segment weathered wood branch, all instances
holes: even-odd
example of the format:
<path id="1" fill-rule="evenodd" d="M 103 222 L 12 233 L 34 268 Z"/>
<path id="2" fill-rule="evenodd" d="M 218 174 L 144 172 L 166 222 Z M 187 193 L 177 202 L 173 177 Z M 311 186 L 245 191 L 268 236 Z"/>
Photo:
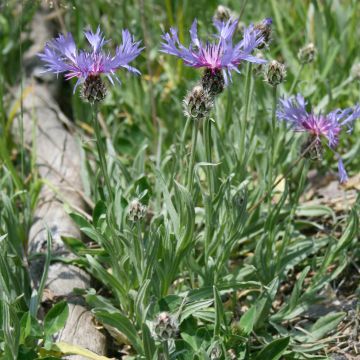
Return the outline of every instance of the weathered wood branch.
<path id="1" fill-rule="evenodd" d="M 61 240 L 61 236 L 80 238 L 80 231 L 64 209 L 64 202 L 78 209 L 84 209 L 84 202 L 82 197 L 83 189 L 80 173 L 81 162 L 79 145 L 69 129 L 72 125 L 55 102 L 53 97 L 56 79 L 41 81 L 36 79 L 38 61 L 35 53 L 42 50 L 45 42 L 50 35 L 47 26 L 44 14 L 39 13 L 34 17 L 31 36 L 35 44 L 25 55 L 24 60 L 27 67 L 27 76 L 24 87 L 23 112 L 24 140 L 27 146 L 35 146 L 37 172 L 44 181 L 34 215 L 34 221 L 30 230 L 28 251 L 29 255 L 46 252 L 47 236 L 47 228 L 53 237 L 52 256 L 63 256 L 69 258 L 73 256 Z M 75 266 L 57 262 L 50 265 L 44 294 L 48 298 L 58 298 L 67 299 L 69 306 L 69 316 L 65 326 L 57 336 L 57 340 L 66 342 L 86 348 L 98 354 L 105 355 L 106 349 L 106 336 L 95 327 L 93 316 L 84 305 L 83 300 L 73 294 L 73 288 L 87 289 L 90 285 L 90 276 L 83 270 Z M 35 257 L 30 263 L 30 274 L 36 288 L 44 271 L 44 258 Z M 14 133 L 18 132 L 17 118 L 14 123 Z M 71 359 L 85 359 L 79 356 L 72 356 Z"/>

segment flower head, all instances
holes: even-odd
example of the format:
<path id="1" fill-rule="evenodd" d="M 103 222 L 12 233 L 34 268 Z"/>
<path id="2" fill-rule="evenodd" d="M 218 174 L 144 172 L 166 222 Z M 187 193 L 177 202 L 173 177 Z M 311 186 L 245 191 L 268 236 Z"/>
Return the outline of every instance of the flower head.
<path id="1" fill-rule="evenodd" d="M 280 99 L 277 112 L 278 119 L 286 121 L 294 131 L 301 132 L 305 132 L 309 134 L 316 146 L 321 145 L 321 139 L 324 138 L 328 141 L 328 146 L 335 154 L 337 158 L 340 182 L 344 183 L 347 179 L 347 175 L 342 161 L 338 153 L 334 152 L 339 142 L 339 135 L 342 129 L 346 128 L 349 133 L 352 129 L 352 125 L 355 120 L 360 117 L 360 106 L 358 105 L 352 108 L 341 109 L 337 109 L 327 114 L 316 114 L 306 110 L 306 103 L 303 97 L 299 94 L 286 99 Z"/>
<path id="2" fill-rule="evenodd" d="M 218 5 L 218 7 L 217 7 L 214 15 L 214 19 L 218 21 L 227 21 L 231 18 L 232 14 L 232 13 L 231 9 L 227 7 L 222 5 Z"/>
<path id="3" fill-rule="evenodd" d="M 275 60 L 273 60 L 267 64 L 267 68 L 265 72 L 265 81 L 272 86 L 276 86 L 283 82 L 286 76 L 286 68 L 284 64 L 282 64 Z"/>
<path id="4" fill-rule="evenodd" d="M 197 27 L 197 20 L 195 19 L 190 30 L 191 43 L 187 49 L 179 40 L 177 30 L 173 28 L 162 36 L 163 40 L 161 51 L 165 53 L 179 57 L 184 61 L 185 65 L 196 68 L 204 68 L 208 69 L 214 74 L 222 69 L 226 84 L 229 75 L 231 81 L 231 70 L 239 72 L 238 67 L 242 61 L 247 61 L 257 63 L 263 63 L 267 62 L 252 55 L 253 50 L 257 48 L 264 40 L 259 31 L 252 25 L 244 29 L 243 39 L 236 44 L 233 44 L 233 36 L 239 21 L 231 19 L 225 22 L 214 20 L 214 24 L 217 29 L 218 33 L 214 42 L 203 42 L 198 38 Z"/>
<path id="5" fill-rule="evenodd" d="M 179 330 L 179 322 L 177 318 L 173 315 L 167 312 L 161 312 L 156 318 L 153 323 L 153 330 L 152 328 L 153 336 L 158 340 L 165 340 L 174 339 L 178 336 Z"/>
<path id="6" fill-rule="evenodd" d="M 135 198 L 130 203 L 128 209 L 128 217 L 132 222 L 136 222 L 142 220 L 146 215 L 147 209 L 146 205 L 142 204 L 139 199 Z"/>
<path id="7" fill-rule="evenodd" d="M 351 68 L 350 74 L 353 79 L 360 80 L 360 63 L 354 63 L 352 67 Z"/>
<path id="8" fill-rule="evenodd" d="M 212 109 L 214 104 L 213 96 L 205 89 L 200 85 L 196 85 L 187 95 L 183 101 L 184 113 L 187 117 L 195 120 L 199 120 L 204 118 L 208 116 Z"/>
<path id="9" fill-rule="evenodd" d="M 298 53 L 298 58 L 301 64 L 306 64 L 310 63 L 314 61 L 317 54 L 317 50 L 314 44 L 312 43 L 310 43 L 300 49 Z"/>
<path id="10" fill-rule="evenodd" d="M 40 59 L 46 64 L 46 71 L 52 72 L 57 74 L 64 73 L 65 79 L 78 78 L 74 91 L 80 83 L 84 83 L 88 78 L 95 78 L 97 82 L 100 74 L 105 74 L 111 83 L 114 84 L 113 78 L 120 82 L 114 71 L 122 67 L 133 73 L 140 74 L 138 70 L 128 64 L 138 56 L 143 49 L 140 46 L 140 42 L 135 42 L 133 37 L 128 30 L 122 30 L 122 44 L 117 47 L 114 55 L 102 50 L 103 47 L 108 41 L 104 38 L 99 26 L 96 32 L 89 31 L 85 31 L 84 34 L 91 47 L 91 51 L 78 50 L 75 44 L 72 34 L 63 35 L 61 34 L 56 38 L 50 41 L 45 45 L 44 52 L 39 54 Z"/>

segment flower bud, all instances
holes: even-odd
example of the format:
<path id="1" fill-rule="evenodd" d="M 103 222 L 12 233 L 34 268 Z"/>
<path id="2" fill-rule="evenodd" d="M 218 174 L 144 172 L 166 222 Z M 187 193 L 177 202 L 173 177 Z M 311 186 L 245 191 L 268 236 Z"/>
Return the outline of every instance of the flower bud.
<path id="1" fill-rule="evenodd" d="M 179 333 L 179 323 L 176 317 L 172 315 L 167 312 L 163 312 L 158 315 L 153 324 L 153 329 L 154 337 L 159 340 L 166 340 L 173 339 L 177 338 L 177 337 Z"/>
<path id="2" fill-rule="evenodd" d="M 273 22 L 271 18 L 266 18 L 259 23 L 254 26 L 254 31 L 255 29 L 258 33 L 257 39 L 258 38 L 262 37 L 264 39 L 258 47 L 258 49 L 262 49 L 268 46 L 271 41 L 272 28 L 272 24 Z"/>
<path id="3" fill-rule="evenodd" d="M 228 7 L 221 5 L 219 5 L 216 9 L 214 16 L 214 19 L 219 21 L 224 22 L 228 21 L 232 15 L 232 11 Z"/>
<path id="4" fill-rule="evenodd" d="M 304 156 L 304 157 L 313 161 L 321 161 L 323 158 L 323 151 L 324 153 L 323 147 L 320 140 L 316 139 L 316 137 L 315 136 L 311 136 L 302 144 L 301 149 L 301 154 L 304 154 Z M 306 151 L 305 155 L 304 153 Z"/>
<path id="5" fill-rule="evenodd" d="M 197 85 L 188 93 L 183 102 L 184 112 L 186 116 L 198 120 L 207 117 L 212 109 L 213 105 L 213 98 L 201 85 Z"/>
<path id="6" fill-rule="evenodd" d="M 210 95 L 214 96 L 218 95 L 223 91 L 225 86 L 225 82 L 223 74 L 221 70 L 217 69 L 213 70 L 209 69 L 205 69 L 202 79 L 202 85 L 204 89 L 208 91 Z"/>
<path id="7" fill-rule="evenodd" d="M 128 209 L 128 217 L 132 222 L 136 222 L 139 221 L 144 218 L 147 212 L 147 207 L 141 203 L 138 199 L 133 199 L 130 203 Z"/>
<path id="8" fill-rule="evenodd" d="M 300 49 L 298 53 L 298 58 L 301 64 L 307 64 L 313 62 L 316 56 L 317 52 L 317 50 L 313 43 L 309 43 L 309 44 Z"/>
<path id="9" fill-rule="evenodd" d="M 105 99 L 107 91 L 106 85 L 105 84 L 99 75 L 91 75 L 86 78 L 86 79 L 82 86 L 81 96 L 84 100 L 90 102 L 88 103 L 94 104 L 100 102 L 101 102 Z"/>
<path id="10" fill-rule="evenodd" d="M 221 348 L 217 343 L 212 349 L 210 353 L 210 359 L 213 360 L 219 360 L 221 358 L 222 352 Z"/>
<path id="11" fill-rule="evenodd" d="M 360 80 L 360 63 L 356 63 L 351 67 L 351 71 L 350 74 L 354 80 L 355 79 Z"/>
<path id="12" fill-rule="evenodd" d="M 235 350 L 232 348 L 231 348 L 227 351 L 227 355 L 230 360 L 236 360 L 237 358 L 237 356 Z"/>
<path id="13" fill-rule="evenodd" d="M 272 86 L 276 86 L 283 82 L 286 75 L 286 69 L 284 64 L 282 64 L 275 60 L 272 60 L 272 61 L 268 63 L 265 73 L 265 81 L 269 83 Z"/>

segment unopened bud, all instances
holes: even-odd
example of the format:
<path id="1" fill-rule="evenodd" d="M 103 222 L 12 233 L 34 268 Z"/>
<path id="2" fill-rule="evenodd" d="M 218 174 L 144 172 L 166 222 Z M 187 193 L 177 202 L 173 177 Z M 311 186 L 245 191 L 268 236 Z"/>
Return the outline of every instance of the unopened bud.
<path id="1" fill-rule="evenodd" d="M 350 73 L 353 79 L 355 79 L 360 80 L 360 63 L 355 63 L 352 67 L 351 69 L 351 73 Z"/>
<path id="2" fill-rule="evenodd" d="M 217 343 L 212 349 L 210 353 L 210 359 L 213 360 L 219 360 L 221 358 L 222 352 L 221 348 Z"/>
<path id="3" fill-rule="evenodd" d="M 219 5 L 216 9 L 214 16 L 215 19 L 219 21 L 225 22 L 229 20 L 232 14 L 231 10 L 227 7 L 222 5 Z"/>
<path id="4" fill-rule="evenodd" d="M 309 43 L 309 44 L 300 49 L 298 53 L 298 58 L 301 64 L 307 64 L 313 62 L 316 56 L 317 52 L 317 50 L 313 43 Z"/>
<path id="5" fill-rule="evenodd" d="M 282 64 L 275 60 L 272 60 L 272 61 L 268 63 L 267 68 L 265 72 L 265 81 L 269 83 L 272 86 L 276 86 L 283 82 L 286 75 L 286 68 L 284 64 Z"/>
<path id="6" fill-rule="evenodd" d="M 86 101 L 87 101 L 92 104 L 96 103 L 101 102 L 105 99 L 107 91 L 106 85 L 105 84 L 99 75 L 91 75 L 86 78 L 86 79 L 82 86 L 81 97 Z"/>
<path id="7" fill-rule="evenodd" d="M 273 22 L 271 18 L 266 18 L 254 26 L 254 31 L 255 29 L 258 33 L 258 37 L 257 35 L 258 40 L 261 36 L 262 40 L 261 42 L 258 46 L 258 49 L 262 49 L 268 46 L 271 41 L 272 28 L 272 24 Z"/>
<path id="8" fill-rule="evenodd" d="M 323 158 L 323 147 L 320 141 L 314 136 L 310 136 L 302 145 L 301 148 L 301 152 L 305 158 L 309 159 L 313 161 L 321 161 Z"/>
<path id="9" fill-rule="evenodd" d="M 204 118 L 208 116 L 213 107 L 213 98 L 201 85 L 197 85 L 188 93 L 183 102 L 184 112 L 187 117 L 192 118 L 198 120 Z"/>
<path id="10" fill-rule="evenodd" d="M 139 221 L 145 217 L 147 211 L 147 207 L 141 203 L 138 199 L 133 199 L 130 203 L 128 209 L 128 215 L 130 221 L 135 222 Z"/>
<path id="11" fill-rule="evenodd" d="M 236 353 L 234 349 L 230 348 L 227 352 L 228 358 L 231 360 L 236 360 L 237 358 L 237 357 Z"/>
<path id="12" fill-rule="evenodd" d="M 166 340 L 173 339 L 177 338 L 177 337 L 179 333 L 179 323 L 176 317 L 172 315 L 167 312 L 163 312 L 158 315 L 153 324 L 153 329 L 154 337 L 159 340 Z"/>
<path id="13" fill-rule="evenodd" d="M 202 79 L 202 85 L 205 90 L 206 90 L 213 96 L 219 95 L 224 89 L 225 85 L 225 82 L 223 74 L 221 70 L 217 69 L 213 70 L 209 69 L 205 69 Z"/>

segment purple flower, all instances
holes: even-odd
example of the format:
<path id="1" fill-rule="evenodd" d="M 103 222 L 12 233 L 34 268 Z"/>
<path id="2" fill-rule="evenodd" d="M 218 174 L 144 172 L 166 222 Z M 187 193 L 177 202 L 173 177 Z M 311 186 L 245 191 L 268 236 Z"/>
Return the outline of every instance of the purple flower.
<path id="1" fill-rule="evenodd" d="M 79 84 L 85 82 L 88 77 L 100 76 L 100 74 L 105 74 L 113 85 L 114 83 L 113 78 L 120 82 L 115 73 L 116 70 L 122 67 L 133 73 L 140 74 L 138 70 L 128 64 L 138 56 L 143 49 L 140 46 L 140 42 L 135 42 L 133 37 L 128 30 L 122 30 L 122 44 L 116 48 L 115 55 L 102 51 L 103 46 L 109 41 L 104 38 L 99 26 L 95 34 L 91 31 L 84 31 L 84 34 L 91 46 L 91 51 L 78 50 L 75 44 L 72 34 L 63 35 L 61 34 L 56 38 L 50 41 L 45 45 L 44 52 L 38 55 L 46 65 L 46 71 L 52 72 L 57 74 L 64 73 L 67 80 L 76 77 L 78 80 L 74 88 L 74 92 Z"/>
<path id="2" fill-rule="evenodd" d="M 231 77 L 231 70 L 239 72 L 238 67 L 242 61 L 247 61 L 261 64 L 267 62 L 250 54 L 264 41 L 259 31 L 252 25 L 244 29 L 243 39 L 236 44 L 233 44 L 233 36 L 238 24 L 238 20 L 229 19 L 226 23 L 214 19 L 214 24 L 217 29 L 216 41 L 203 43 L 198 37 L 197 30 L 197 20 L 195 19 L 190 30 L 190 36 L 191 40 L 190 45 L 187 49 L 179 40 L 177 30 L 173 28 L 162 36 L 163 40 L 161 51 L 168 54 L 176 56 L 184 60 L 185 65 L 197 68 L 203 67 L 209 69 L 214 74 L 221 69 L 227 84 L 227 76 Z"/>
<path id="3" fill-rule="evenodd" d="M 335 150 L 338 144 L 340 131 L 344 128 L 347 128 L 347 132 L 351 132 L 353 122 L 360 117 L 360 106 L 358 105 L 352 108 L 341 109 L 337 109 L 327 114 L 315 114 L 306 110 L 306 103 L 303 97 L 299 94 L 286 99 L 280 99 L 277 111 L 277 119 L 286 121 L 295 132 L 306 132 L 312 137 L 318 146 L 321 145 L 321 139 L 324 138 L 328 141 L 328 146 L 335 154 L 338 161 L 339 178 L 341 183 L 346 182 L 348 178 L 342 160 L 339 155 Z"/>

